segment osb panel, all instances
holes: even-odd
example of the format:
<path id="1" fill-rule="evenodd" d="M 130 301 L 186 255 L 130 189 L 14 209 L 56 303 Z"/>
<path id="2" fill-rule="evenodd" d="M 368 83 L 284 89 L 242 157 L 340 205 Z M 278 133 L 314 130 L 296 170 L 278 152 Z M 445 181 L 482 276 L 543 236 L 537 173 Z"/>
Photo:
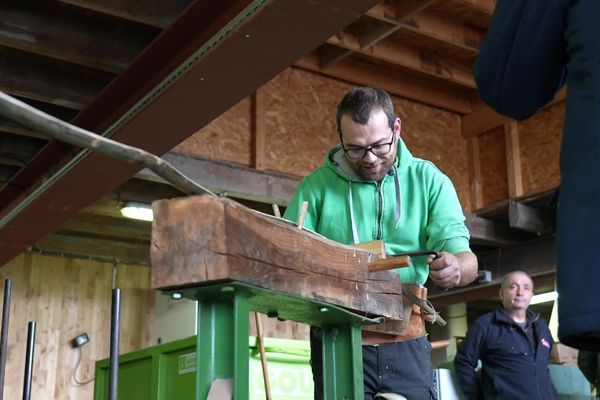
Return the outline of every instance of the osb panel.
<path id="1" fill-rule="evenodd" d="M 13 260 L 0 270 L 2 281 L 10 277 L 13 282 L 10 316 L 4 399 L 21 399 L 28 320 L 36 321 L 35 352 L 33 370 L 32 399 L 92 399 L 94 383 L 78 386 L 72 380 L 72 373 L 77 361 L 78 353 L 69 343 L 74 337 L 84 332 L 88 334 L 90 342 L 82 347 L 81 363 L 77 371 L 77 377 L 80 382 L 94 378 L 95 360 L 107 358 L 109 342 L 112 276 L 113 264 L 26 253 Z M 118 265 L 116 285 L 121 288 L 121 325 L 120 354 L 150 346 L 153 318 L 154 291 L 150 290 L 150 270 L 146 267 Z M 3 296 L 4 286 L 3 282 L 0 290 Z"/>
<path id="2" fill-rule="evenodd" d="M 173 151 L 221 160 L 235 162 L 249 167 L 251 160 L 251 135 L 250 131 L 251 117 L 251 99 L 248 97 L 234 106 L 173 149 Z"/>
<path id="3" fill-rule="evenodd" d="M 482 192 L 484 206 L 509 198 L 508 185 L 505 142 L 504 137 L 504 129 L 502 126 L 486 132 L 479 136 L 479 145 L 481 168 Z"/>
<path id="4" fill-rule="evenodd" d="M 339 101 L 352 86 L 346 83 L 321 76 L 317 74 L 290 67 L 260 89 L 264 99 L 265 115 L 265 139 L 266 145 L 264 158 L 265 168 L 300 176 L 306 175 L 322 163 L 328 149 L 338 142 L 336 123 L 336 107 Z"/>
<path id="5" fill-rule="evenodd" d="M 531 118 L 521 123 L 519 127 L 520 152 L 521 156 L 524 193 L 536 193 L 558 185 L 560 181 L 559 162 L 559 153 L 564 121 L 565 102 L 561 102 L 539 112 Z"/>
<path id="6" fill-rule="evenodd" d="M 471 210 L 469 187 L 467 144 L 461 134 L 461 120 L 458 114 L 427 106 L 416 102 L 394 97 L 393 99 L 396 112 L 402 121 L 402 137 L 407 146 L 414 156 L 431 161 L 452 180 L 464 209 Z"/>

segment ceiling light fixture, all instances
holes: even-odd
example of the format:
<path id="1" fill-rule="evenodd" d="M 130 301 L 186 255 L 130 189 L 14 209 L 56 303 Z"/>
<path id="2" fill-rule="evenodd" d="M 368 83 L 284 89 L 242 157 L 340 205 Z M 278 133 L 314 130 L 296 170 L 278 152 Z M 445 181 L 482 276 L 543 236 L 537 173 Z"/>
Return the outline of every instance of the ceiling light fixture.
<path id="1" fill-rule="evenodd" d="M 134 219 L 148 221 L 153 221 L 153 212 L 151 206 L 148 204 L 136 202 L 128 202 L 120 209 L 121 213 L 124 217 Z"/>
<path id="2" fill-rule="evenodd" d="M 530 303 L 530 305 L 531 305 L 548 302 L 556 300 L 558 298 L 558 294 L 555 290 L 551 292 L 543 293 L 532 296 Z"/>

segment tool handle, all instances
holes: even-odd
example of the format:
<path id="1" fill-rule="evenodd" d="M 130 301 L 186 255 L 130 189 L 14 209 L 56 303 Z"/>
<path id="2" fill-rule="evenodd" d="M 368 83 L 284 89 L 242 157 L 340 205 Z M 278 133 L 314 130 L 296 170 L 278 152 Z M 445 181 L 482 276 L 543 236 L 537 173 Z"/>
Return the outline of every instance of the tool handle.
<path id="1" fill-rule="evenodd" d="M 367 265 L 369 272 L 373 272 L 393 269 L 407 267 L 411 265 L 411 261 L 409 256 L 393 256 L 384 259 L 380 259 L 369 263 Z"/>

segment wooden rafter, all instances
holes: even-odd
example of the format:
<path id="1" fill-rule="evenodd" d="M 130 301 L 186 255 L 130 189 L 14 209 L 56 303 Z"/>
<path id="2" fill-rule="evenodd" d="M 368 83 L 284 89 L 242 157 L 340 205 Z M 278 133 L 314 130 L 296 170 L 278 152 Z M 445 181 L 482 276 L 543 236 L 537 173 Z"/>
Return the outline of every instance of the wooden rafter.
<path id="1" fill-rule="evenodd" d="M 145 24 L 159 28 L 166 28 L 189 4 L 192 0 L 177 0 L 163 1 L 143 2 L 132 0 L 59 0 L 60 2 L 76 6 L 82 8 L 133 21 Z"/>
<path id="2" fill-rule="evenodd" d="M 314 53 L 296 62 L 296 66 L 312 71 L 319 72 L 325 75 L 352 82 L 380 87 L 393 94 L 418 101 L 445 109 L 460 113 L 468 113 L 471 109 L 471 94 L 467 91 L 461 91 L 457 88 L 453 88 L 421 78 L 407 71 L 402 71 L 395 72 L 380 68 L 375 65 L 353 58 L 346 59 L 324 70 L 320 69 L 318 56 Z"/>
<path id="3" fill-rule="evenodd" d="M 25 5 L 13 6 L 7 6 L 0 8 L 0 45 L 33 53 L 109 72 L 117 73 L 123 70 L 132 60 L 156 35 L 159 31 L 153 28 L 123 23 L 117 25 L 103 19 L 78 15 L 74 16 L 70 11 L 64 8 L 53 8 L 46 11 L 54 15 L 52 19 L 44 18 L 38 9 L 45 6 L 35 4 L 35 9 L 29 8 Z M 14 2 L 10 4 L 23 4 Z M 119 46 L 113 45 L 119 42 Z"/>
<path id="4" fill-rule="evenodd" d="M 402 42 L 398 40 L 383 41 L 371 46 L 367 49 L 363 49 L 360 43 L 360 39 L 354 35 L 345 32 L 341 32 L 328 39 L 327 43 L 333 45 L 382 61 L 397 65 L 431 76 L 473 89 L 476 87 L 468 65 L 460 65 L 456 62 L 440 54 L 434 54 Z"/>

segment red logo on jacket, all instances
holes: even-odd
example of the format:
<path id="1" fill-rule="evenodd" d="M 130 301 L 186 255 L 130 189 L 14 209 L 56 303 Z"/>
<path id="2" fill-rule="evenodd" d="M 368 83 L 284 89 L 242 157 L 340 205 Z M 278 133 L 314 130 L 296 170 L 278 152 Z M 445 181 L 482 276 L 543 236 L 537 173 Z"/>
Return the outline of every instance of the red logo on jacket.
<path id="1" fill-rule="evenodd" d="M 541 344 L 547 348 L 550 348 L 550 343 L 545 339 L 547 338 L 542 338 L 541 340 Z"/>

